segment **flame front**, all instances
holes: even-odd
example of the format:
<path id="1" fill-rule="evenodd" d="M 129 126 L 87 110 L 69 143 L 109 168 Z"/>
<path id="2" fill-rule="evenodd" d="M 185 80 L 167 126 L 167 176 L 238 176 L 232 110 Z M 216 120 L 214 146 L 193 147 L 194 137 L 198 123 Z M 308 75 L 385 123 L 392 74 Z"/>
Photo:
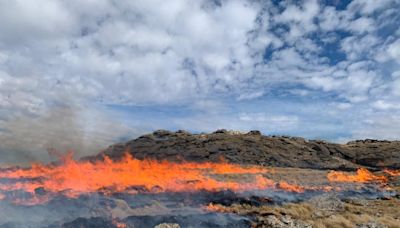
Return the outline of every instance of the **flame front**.
<path id="1" fill-rule="evenodd" d="M 306 189 L 305 187 L 297 185 L 287 183 L 286 181 L 282 181 L 278 183 L 279 188 L 280 188 L 287 191 L 301 193 L 305 191 Z"/>
<path id="2" fill-rule="evenodd" d="M 361 168 L 356 171 L 356 174 L 348 174 L 343 172 L 337 171 L 333 171 L 329 172 L 327 177 L 329 181 L 336 182 L 350 182 L 361 183 L 374 182 L 383 184 L 388 182 L 387 177 L 383 176 L 379 176 L 372 173 L 366 169 L 365 168 Z"/>
<path id="3" fill-rule="evenodd" d="M 327 191 L 338 190 L 338 188 L 329 185 L 313 186 L 302 186 L 284 181 L 276 182 L 263 176 L 267 172 L 274 173 L 269 169 L 259 166 L 243 166 L 235 164 L 230 164 L 223 161 L 216 163 L 206 162 L 202 163 L 188 162 L 179 163 L 164 161 L 134 159 L 130 154 L 126 153 L 122 160 L 114 161 L 107 157 L 102 160 L 94 161 L 75 161 L 70 153 L 63 157 L 61 162 L 57 165 L 53 164 L 48 165 L 34 164 L 29 168 L 9 168 L 0 170 L 0 200 L 10 200 L 17 204 L 38 204 L 46 202 L 56 196 L 62 195 L 69 198 L 75 198 L 85 194 L 100 192 L 107 194 L 112 194 L 118 192 L 133 194 L 143 191 L 152 193 L 167 192 L 191 192 L 203 190 L 210 191 L 216 191 L 229 190 L 237 192 L 242 191 L 272 189 L 295 193 L 303 193 L 307 191 Z M 364 183 L 373 182 L 383 185 L 387 183 L 387 177 L 374 174 L 365 169 L 360 169 L 354 174 L 349 174 L 344 172 L 332 171 L 328 173 L 327 177 L 330 182 L 345 182 Z M 19 198 L 15 192 L 22 192 L 27 193 L 31 196 Z M 399 175 L 397 171 L 384 170 L 386 174 Z"/>
<path id="4" fill-rule="evenodd" d="M 27 169 L 11 169 L 6 171 L 0 172 L 0 178 L 14 180 L 9 183 L 0 183 L 0 191 L 6 192 L 18 190 L 31 193 L 35 196 L 38 189 L 44 189 L 46 192 L 62 194 L 68 197 L 76 197 L 82 194 L 100 191 L 108 193 L 127 191 L 134 191 L 132 187 L 138 187 L 143 188 L 150 192 L 177 192 L 202 190 L 213 191 L 228 189 L 234 191 L 243 191 L 253 189 L 263 189 L 275 186 L 274 182 L 260 175 L 267 171 L 265 168 L 253 166 L 247 167 L 223 162 L 219 163 L 200 163 L 188 162 L 176 163 L 164 161 L 146 160 L 137 160 L 127 153 L 121 161 L 113 161 L 106 156 L 103 160 L 94 162 L 86 161 L 76 161 L 72 159 L 72 155 L 70 154 L 63 158 L 62 165 L 43 165 L 37 164 Z M 215 176 L 228 174 L 252 174 L 253 178 L 247 178 L 246 182 L 229 181 L 221 180 Z M 5 197 L 0 194 L 0 199 Z"/>
<path id="5" fill-rule="evenodd" d="M 400 176 L 400 170 L 394 170 L 386 169 L 383 171 L 391 176 Z"/>

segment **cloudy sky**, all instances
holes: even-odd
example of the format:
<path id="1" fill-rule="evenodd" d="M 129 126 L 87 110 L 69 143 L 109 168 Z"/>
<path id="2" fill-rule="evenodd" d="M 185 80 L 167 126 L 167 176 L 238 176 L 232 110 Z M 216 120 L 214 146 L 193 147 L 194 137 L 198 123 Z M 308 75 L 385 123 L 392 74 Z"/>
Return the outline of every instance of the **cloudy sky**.
<path id="1" fill-rule="evenodd" d="M 162 128 L 171 130 L 184 129 L 196 132 L 209 132 L 219 128 L 242 130 L 260 129 L 264 134 L 292 135 L 341 142 L 357 138 L 400 139 L 400 0 L 306 1 L 222 0 L 136 0 L 42 0 L 38 1 L 4 0 L 0 2 L 0 157 L 3 162 L 46 159 L 46 148 L 55 148 L 59 150 L 74 149 L 81 155 L 92 154 L 111 143 L 133 138 L 143 133 Z"/>

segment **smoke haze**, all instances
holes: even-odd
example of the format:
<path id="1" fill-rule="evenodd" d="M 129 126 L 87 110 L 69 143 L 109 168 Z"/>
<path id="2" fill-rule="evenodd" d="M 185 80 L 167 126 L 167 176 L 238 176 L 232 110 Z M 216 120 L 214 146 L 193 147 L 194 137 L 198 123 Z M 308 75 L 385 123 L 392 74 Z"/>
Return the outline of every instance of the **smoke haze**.
<path id="1" fill-rule="evenodd" d="M 0 164 L 10 163 L 17 164 L 22 164 L 33 161 L 42 161 L 47 162 L 51 160 L 51 156 L 47 153 L 48 149 L 53 149 L 61 153 L 68 151 L 73 151 L 76 157 L 86 156 L 98 153 L 102 149 L 119 140 L 121 136 L 128 135 L 136 136 L 132 130 L 114 121 L 109 117 L 96 111 L 82 107 L 74 106 L 59 106 L 47 110 L 43 115 L 35 116 L 20 116 L 8 121 L 0 122 L 0 139 L 1 143 L 0 148 Z"/>

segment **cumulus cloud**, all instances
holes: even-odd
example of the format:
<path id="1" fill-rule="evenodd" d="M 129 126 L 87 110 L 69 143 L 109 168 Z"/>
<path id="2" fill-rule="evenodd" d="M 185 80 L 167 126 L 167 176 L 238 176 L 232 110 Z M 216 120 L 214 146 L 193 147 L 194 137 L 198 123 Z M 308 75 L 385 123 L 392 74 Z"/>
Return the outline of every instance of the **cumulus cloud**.
<path id="1" fill-rule="evenodd" d="M 400 122 L 399 113 L 393 114 L 382 114 L 376 115 L 370 117 L 370 118 L 363 121 L 364 127 L 359 129 L 354 130 L 352 138 L 356 139 L 357 138 L 377 138 L 393 140 L 398 140 L 398 136 L 400 132 L 399 128 L 394 126 L 399 126 Z"/>
<path id="2" fill-rule="evenodd" d="M 268 1 L 232 0 L 213 1 L 209 0 L 193 1 L 176 0 L 120 1 L 103 0 L 89 1 L 66 0 L 31 2 L 14 0 L 0 2 L 0 136 L 9 142 L 7 147 L 25 151 L 30 149 L 27 143 L 17 143 L 22 138 L 32 138 L 37 149 L 46 147 L 53 138 L 46 133 L 34 134 L 21 129 L 38 129 L 48 121 L 59 127 L 43 128 L 48 131 L 74 135 L 75 130 L 61 132 L 68 125 L 78 126 L 84 144 L 66 136 L 65 142 L 72 142 L 82 149 L 85 144 L 102 145 L 133 132 L 139 133 L 155 128 L 185 128 L 196 131 L 209 130 L 218 127 L 249 129 L 257 127 L 256 122 L 270 123 L 271 131 L 308 136 L 318 136 L 318 132 L 329 132 L 319 134 L 333 140 L 354 135 L 362 136 L 366 125 L 353 125 L 358 118 L 373 119 L 368 128 L 381 128 L 390 126 L 375 120 L 378 112 L 393 113 L 399 98 L 400 84 L 395 72 L 400 71 L 399 16 L 400 3 L 395 0 L 374 1 L 355 0 L 342 7 L 315 0 L 275 3 Z M 333 125 L 327 124 L 332 116 L 328 112 L 315 119 L 319 111 L 295 113 L 298 108 L 288 111 L 286 103 L 295 106 L 318 103 L 320 108 L 329 107 L 331 113 L 347 111 Z M 158 120 L 155 111 L 162 106 L 185 113 L 181 120 L 174 118 L 173 110 L 163 117 L 168 124 Z M 52 113 L 59 107 L 72 107 L 78 111 L 55 111 L 56 116 L 73 116 L 74 124 L 61 123 Z M 102 137 L 105 122 L 119 125 L 118 129 Z M 145 107 L 154 118 L 136 117 L 137 107 Z M 94 128 L 83 127 L 87 116 L 100 116 L 91 124 Z M 253 103 L 264 101 L 263 105 L 256 106 L 246 112 L 244 103 Z M 269 100 L 279 100 L 274 114 L 270 112 Z M 131 110 L 131 116 L 118 114 L 120 109 Z M 313 128 L 305 125 L 315 121 Z M 126 121 L 130 118 L 143 118 L 133 121 Z M 83 135 L 94 135 L 88 138 Z"/>
<path id="3" fill-rule="evenodd" d="M 264 113 L 242 113 L 238 116 L 240 121 L 251 123 L 249 124 L 255 128 L 261 124 L 262 125 L 266 125 L 264 126 L 268 129 L 279 129 L 283 131 L 286 130 L 290 129 L 294 129 L 297 127 L 299 120 L 300 119 L 296 116 L 292 116 L 280 115 L 282 116 L 267 115 Z"/>
<path id="4" fill-rule="evenodd" d="M 400 39 L 398 39 L 398 40 L 390 44 L 387 49 L 388 55 L 392 58 L 399 63 L 400 63 Z"/>

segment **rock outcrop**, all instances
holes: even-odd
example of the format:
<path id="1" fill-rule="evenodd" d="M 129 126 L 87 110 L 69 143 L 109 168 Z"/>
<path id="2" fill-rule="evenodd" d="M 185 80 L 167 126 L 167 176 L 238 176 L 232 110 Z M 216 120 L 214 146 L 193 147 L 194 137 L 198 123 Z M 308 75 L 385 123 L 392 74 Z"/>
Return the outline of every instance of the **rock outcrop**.
<path id="1" fill-rule="evenodd" d="M 400 141 L 359 140 L 350 142 L 346 144 L 339 144 L 318 140 L 308 140 L 298 137 L 276 136 L 266 136 L 257 131 L 252 131 L 245 133 L 234 131 L 218 130 L 210 134 L 194 134 L 181 130 L 174 132 L 163 130 L 159 130 L 150 134 L 146 134 L 128 142 L 112 145 L 96 158 L 101 158 L 104 154 L 114 159 L 120 159 L 126 151 L 139 159 L 149 158 L 163 160 L 178 161 L 182 160 L 195 161 L 219 161 L 223 159 L 230 162 L 244 164 L 253 164 L 269 166 L 323 169 L 331 169 L 352 170 L 361 166 L 372 168 L 400 168 Z"/>

